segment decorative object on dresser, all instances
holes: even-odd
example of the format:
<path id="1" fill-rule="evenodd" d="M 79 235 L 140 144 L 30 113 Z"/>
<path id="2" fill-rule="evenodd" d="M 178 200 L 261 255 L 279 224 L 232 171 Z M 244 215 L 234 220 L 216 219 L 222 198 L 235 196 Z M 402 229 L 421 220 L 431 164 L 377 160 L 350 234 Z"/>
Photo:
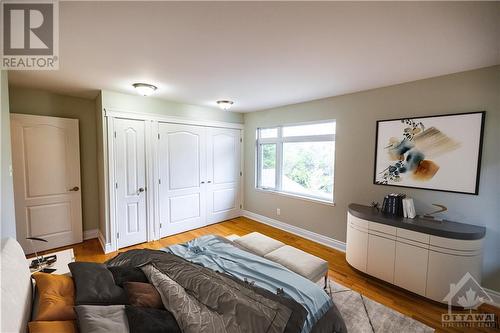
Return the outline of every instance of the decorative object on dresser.
<path id="1" fill-rule="evenodd" d="M 439 220 L 439 219 L 436 218 L 435 215 L 441 213 L 445 212 L 449 209 L 445 206 L 440 204 L 436 204 L 434 203 L 431 205 L 438 207 L 439 209 L 429 213 L 424 214 L 424 218 Z"/>
<path id="2" fill-rule="evenodd" d="M 380 211 L 380 206 L 379 202 L 372 201 L 371 206 L 372 207 L 376 209 L 378 211 Z"/>
<path id="3" fill-rule="evenodd" d="M 401 193 L 399 194 L 392 193 L 386 196 L 385 196 L 383 201 L 382 208 L 382 213 L 401 217 L 408 218 L 414 218 L 416 215 L 413 199 L 408 197 L 404 194 Z M 374 207 L 377 208 L 377 212 L 379 207 Z"/>
<path id="4" fill-rule="evenodd" d="M 403 217 L 412 219 L 416 217 L 416 213 L 414 203 L 413 198 L 409 198 L 407 197 L 402 200 L 403 208 Z"/>
<path id="5" fill-rule="evenodd" d="M 374 184 L 426 189 L 478 195 L 481 155 L 484 127 L 485 111 L 478 112 L 385 120 L 377 120 L 374 177 Z"/>
<path id="6" fill-rule="evenodd" d="M 403 200 L 406 196 L 405 194 L 399 193 L 401 194 L 392 193 L 386 196 L 385 196 L 383 201 L 382 208 L 382 213 L 388 214 L 396 216 L 402 217 L 404 216 L 403 201 Z"/>
<path id="7" fill-rule="evenodd" d="M 355 204 L 350 204 L 348 210 L 347 236 L 346 247 L 346 260 L 353 267 L 360 271 L 438 302 L 444 303 L 451 284 L 455 283 L 468 273 L 477 281 L 481 282 L 482 246 L 486 230 L 485 227 L 448 221 L 436 222 L 432 220 L 420 218 L 410 219 L 382 214 L 372 207 Z"/>

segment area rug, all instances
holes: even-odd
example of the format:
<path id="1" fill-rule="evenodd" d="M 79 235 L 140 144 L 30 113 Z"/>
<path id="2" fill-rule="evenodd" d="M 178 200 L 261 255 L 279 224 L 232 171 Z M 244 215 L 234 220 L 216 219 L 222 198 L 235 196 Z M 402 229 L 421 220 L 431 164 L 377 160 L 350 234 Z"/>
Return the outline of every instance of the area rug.
<path id="1" fill-rule="evenodd" d="M 326 290 L 339 310 L 343 317 L 349 333 L 382 333 L 395 332 L 400 333 L 405 332 L 426 333 L 435 331 L 431 327 L 427 326 L 422 323 L 400 313 L 352 290 L 329 279 L 329 284 Z"/>

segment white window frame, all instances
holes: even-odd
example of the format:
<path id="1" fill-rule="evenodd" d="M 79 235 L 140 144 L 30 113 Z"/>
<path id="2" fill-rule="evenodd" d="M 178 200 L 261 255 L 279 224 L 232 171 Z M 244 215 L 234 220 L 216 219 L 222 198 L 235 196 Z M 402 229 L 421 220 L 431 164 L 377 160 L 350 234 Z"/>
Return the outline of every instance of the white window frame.
<path id="1" fill-rule="evenodd" d="M 336 120 L 327 120 L 323 121 L 317 122 L 298 123 L 275 126 L 257 128 L 256 133 L 256 179 L 255 186 L 257 190 L 265 191 L 287 196 L 290 196 L 312 201 L 330 204 L 334 204 L 335 180 L 335 175 L 333 178 L 333 187 L 331 200 L 327 200 L 323 197 L 312 196 L 307 194 L 288 191 L 284 191 L 282 188 L 283 152 L 283 144 L 290 142 L 320 142 L 331 141 L 335 144 L 335 134 L 316 135 L 283 137 L 283 128 L 288 127 L 305 125 L 329 123 L 336 123 Z M 265 187 L 261 185 L 262 147 L 263 144 L 276 144 L 276 150 L 275 184 L 275 187 Z M 261 138 L 261 130 L 265 130 L 268 129 L 277 129 L 277 137 L 273 138 Z M 332 167 L 334 171 L 335 165 L 335 156 L 333 156 L 334 165 Z"/>

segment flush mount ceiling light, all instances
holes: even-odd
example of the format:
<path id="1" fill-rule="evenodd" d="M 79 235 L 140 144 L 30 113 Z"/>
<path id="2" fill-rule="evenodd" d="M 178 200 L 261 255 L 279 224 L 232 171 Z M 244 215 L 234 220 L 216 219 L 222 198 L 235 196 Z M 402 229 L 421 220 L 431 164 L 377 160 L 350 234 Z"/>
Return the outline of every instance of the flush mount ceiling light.
<path id="1" fill-rule="evenodd" d="M 134 83 L 133 86 L 139 94 L 143 95 L 144 96 L 149 96 L 154 93 L 157 89 L 157 87 L 153 85 L 144 83 Z"/>
<path id="2" fill-rule="evenodd" d="M 218 100 L 216 103 L 221 109 L 225 111 L 229 110 L 234 103 L 233 101 L 227 100 Z"/>

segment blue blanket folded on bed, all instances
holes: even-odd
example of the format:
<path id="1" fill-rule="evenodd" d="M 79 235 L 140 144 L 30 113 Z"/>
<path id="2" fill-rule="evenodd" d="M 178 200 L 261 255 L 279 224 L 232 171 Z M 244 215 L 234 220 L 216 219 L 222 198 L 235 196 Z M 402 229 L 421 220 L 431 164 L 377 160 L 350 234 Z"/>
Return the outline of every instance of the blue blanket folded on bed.
<path id="1" fill-rule="evenodd" d="M 238 248 L 225 240 L 213 235 L 200 237 L 183 244 L 174 245 L 164 249 L 166 251 L 181 257 L 191 262 L 199 264 L 216 271 L 222 272 L 247 281 L 275 293 L 280 290 L 306 308 L 308 315 L 302 333 L 310 332 L 315 323 L 331 308 L 333 303 L 331 299 L 320 286 L 276 263 Z"/>

